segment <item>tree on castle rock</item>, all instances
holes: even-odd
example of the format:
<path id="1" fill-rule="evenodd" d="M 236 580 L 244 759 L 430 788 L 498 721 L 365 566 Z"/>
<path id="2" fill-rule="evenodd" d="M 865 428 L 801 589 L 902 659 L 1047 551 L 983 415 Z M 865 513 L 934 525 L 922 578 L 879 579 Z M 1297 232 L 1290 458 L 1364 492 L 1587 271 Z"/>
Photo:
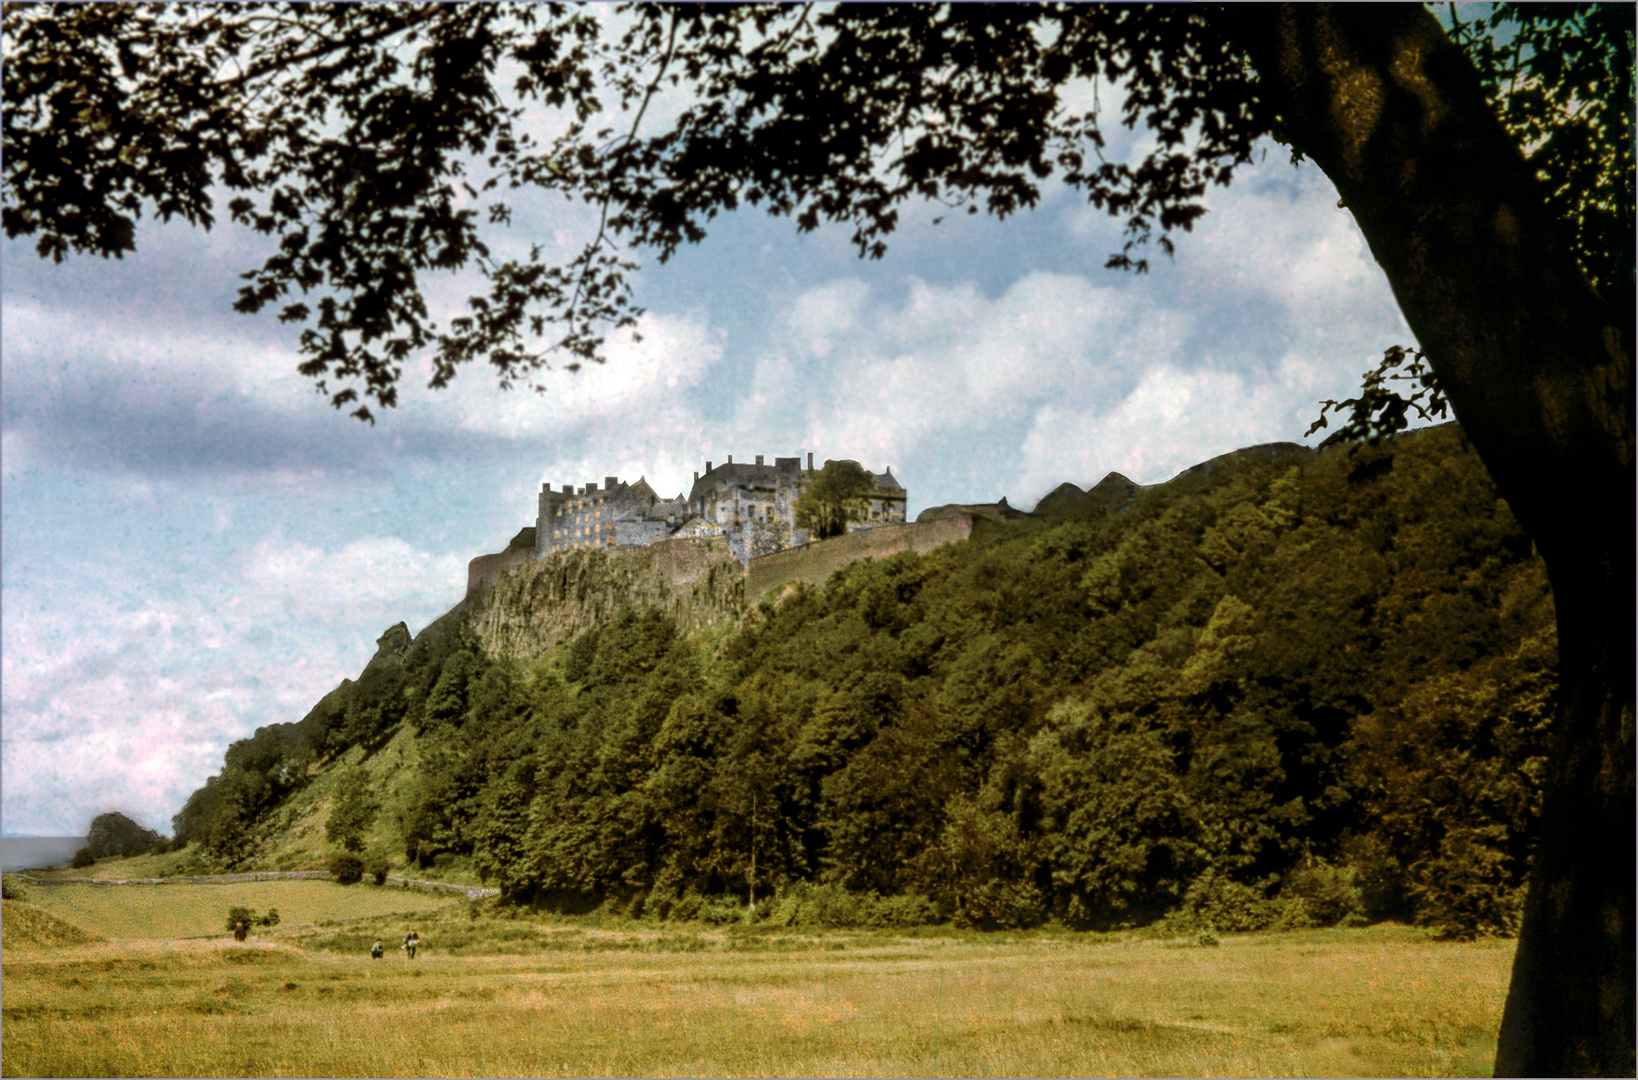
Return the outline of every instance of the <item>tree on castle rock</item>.
<path id="1" fill-rule="evenodd" d="M 394 404 L 405 363 L 430 354 L 437 388 L 474 359 L 491 363 L 503 385 L 540 385 L 546 368 L 598 360 L 606 330 L 635 322 L 629 250 L 647 246 L 663 261 L 721 214 L 746 204 L 796 219 L 799 230 L 846 222 L 862 256 L 881 257 L 904 204 L 925 200 L 1002 217 L 1033 207 L 1054 176 L 1126 223 L 1127 243 L 1108 264 L 1143 271 L 1149 244 L 1168 252 L 1266 135 L 1326 172 L 1369 243 L 1442 392 L 1549 569 L 1556 603 L 1562 686 L 1545 807 L 1496 1066 L 1501 1073 L 1631 1073 L 1634 1066 L 1634 901 L 1633 32 L 1629 6 L 1497 7 L 1491 21 L 1445 28 L 1420 6 L 1266 5 L 634 6 L 617 19 L 573 5 L 12 5 L 4 10 L 4 230 L 51 258 L 132 251 L 142 213 L 212 228 L 223 191 L 228 218 L 278 240 L 274 254 L 246 274 L 236 307 L 250 313 L 272 306 L 297 329 L 304 375 L 362 419 Z M 568 263 L 494 256 L 484 238 L 511 219 L 506 194 L 525 186 L 585 201 L 600 209 L 596 233 Z M 472 266 L 485 283 L 463 316 L 437 325 L 422 298 L 425 274 Z M 1109 123 L 1151 130 L 1137 161 L 1104 158 Z M 1067 89 L 1096 79 L 1112 111 L 1078 109 Z M 665 125 L 644 124 L 661 93 L 681 99 Z"/>
<path id="2" fill-rule="evenodd" d="M 806 483 L 793 508 L 793 518 L 796 528 L 808 530 L 814 540 L 822 540 L 843 534 L 850 522 L 863 520 L 868 510 L 868 497 L 874 489 L 874 477 L 854 461 L 830 461 Z"/>

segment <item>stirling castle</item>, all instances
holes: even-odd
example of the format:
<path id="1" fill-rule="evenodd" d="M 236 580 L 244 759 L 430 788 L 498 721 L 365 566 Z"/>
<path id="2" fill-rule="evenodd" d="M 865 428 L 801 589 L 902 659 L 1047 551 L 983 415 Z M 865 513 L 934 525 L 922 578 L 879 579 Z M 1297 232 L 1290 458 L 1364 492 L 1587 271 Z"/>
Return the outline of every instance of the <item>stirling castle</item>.
<path id="1" fill-rule="evenodd" d="M 664 540 L 723 538 L 742 566 L 749 566 L 750 560 L 809 543 L 809 533 L 795 524 L 795 506 L 806 485 L 817 475 L 809 452 L 805 468 L 800 457 L 778 458 L 769 466 L 759 454 L 752 463 L 705 464 L 704 474 L 696 472 L 689 494 L 663 500 L 643 478 L 628 483 L 607 475 L 601 484 L 542 486 L 539 496 L 534 548 L 535 559 L 562 552 L 604 548 L 647 547 Z M 905 521 L 907 494 L 889 469 L 876 477 L 862 519 L 849 523 L 849 532 L 867 531 L 882 525 L 902 525 Z"/>

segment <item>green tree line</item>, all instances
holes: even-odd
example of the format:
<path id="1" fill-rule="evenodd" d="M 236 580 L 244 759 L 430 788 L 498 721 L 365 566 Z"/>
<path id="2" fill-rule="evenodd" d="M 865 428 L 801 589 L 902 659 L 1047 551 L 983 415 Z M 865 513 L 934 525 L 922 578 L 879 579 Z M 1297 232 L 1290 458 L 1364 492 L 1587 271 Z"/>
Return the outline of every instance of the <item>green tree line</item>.
<path id="1" fill-rule="evenodd" d="M 1140 492 L 1113 513 L 998 527 L 987 539 L 853 565 L 830 580 L 762 602 L 733 634 L 708 645 L 685 637 L 661 612 L 628 610 L 537 663 L 487 656 L 461 631 L 402 665 L 345 686 L 313 712 L 297 760 L 382 738 L 402 722 L 417 729 L 421 766 L 397 826 L 411 861 L 456 853 L 515 901 L 664 912 L 700 898 L 720 903 L 824 888 L 908 914 L 981 927 L 1139 925 L 1166 918 L 1232 929 L 1384 918 L 1410 919 L 1455 935 L 1516 931 L 1557 683 L 1553 605 L 1542 565 L 1454 424 L 1365 447 L 1241 464 Z M 196 838 L 223 856 L 303 773 L 269 728 L 229 751 L 226 770 L 194 798 L 217 809 L 193 823 Z M 343 802 L 350 816 L 370 801 L 362 790 Z"/>

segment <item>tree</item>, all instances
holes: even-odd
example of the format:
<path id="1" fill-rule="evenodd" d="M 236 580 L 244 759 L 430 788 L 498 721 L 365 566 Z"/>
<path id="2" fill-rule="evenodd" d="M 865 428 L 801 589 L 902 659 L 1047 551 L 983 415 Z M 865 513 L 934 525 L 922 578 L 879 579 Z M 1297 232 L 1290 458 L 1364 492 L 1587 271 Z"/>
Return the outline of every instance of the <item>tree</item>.
<path id="1" fill-rule="evenodd" d="M 338 406 L 392 407 L 405 360 L 430 349 L 439 387 L 464 363 L 486 358 L 504 385 L 532 383 L 557 355 L 571 368 L 598 356 L 602 330 L 634 320 L 620 240 L 668 255 L 701 237 L 713 216 L 749 203 L 813 229 L 822 221 L 849 222 L 861 255 L 880 257 L 905 202 L 930 199 L 1003 217 L 1036 204 L 1044 179 L 1055 174 L 1126 223 L 1127 243 L 1109 264 L 1142 271 L 1148 243 L 1166 253 L 1266 134 L 1326 171 L 1367 239 L 1449 404 L 1548 565 L 1556 600 L 1562 686 L 1546 803 L 1497 1064 L 1501 1072 L 1631 1072 L 1634 1061 L 1634 449 L 1632 429 L 1632 35 L 1629 9 L 1497 7 L 1497 21 L 1444 28 L 1422 8 L 1306 5 L 1111 7 L 1073 6 L 846 6 L 633 7 L 611 41 L 586 8 L 482 5 L 148 6 L 9 7 L 4 14 L 4 228 L 50 257 L 131 250 L 142 212 L 212 226 L 216 185 L 229 189 L 228 216 L 280 241 L 274 254 L 247 275 L 237 306 L 301 325 L 302 368 Z M 510 219 L 504 193 L 524 185 L 597 207 L 596 235 L 566 263 L 493 257 L 482 236 Z M 1065 86 L 1095 78 L 1125 93 L 1115 122 L 1154 130 L 1153 149 L 1136 163 L 1105 160 L 1104 116 L 1065 105 Z M 486 281 L 464 316 L 438 327 L 421 299 L 424 274 L 471 265 Z M 642 131 L 653 97 L 673 89 L 687 99 L 665 131 Z M 529 138 L 531 109 L 564 114 L 549 145 Z M 516 74 L 509 97 L 496 85 L 503 63 Z M 604 116 L 605 102 L 624 110 L 618 129 Z"/>
<path id="2" fill-rule="evenodd" d="M 91 823 L 87 837 L 87 844 L 94 857 L 128 857 L 143 854 L 161 845 L 164 840 L 155 832 L 143 827 L 122 813 L 112 812 L 98 815 Z"/>
<path id="3" fill-rule="evenodd" d="M 328 861 L 327 868 L 337 882 L 345 885 L 360 882 L 365 872 L 365 866 L 361 857 L 351 852 L 345 851 L 333 855 Z"/>
<path id="4" fill-rule="evenodd" d="M 364 851 L 366 834 L 378 811 L 378 804 L 372 791 L 368 772 L 361 766 L 356 765 L 344 771 L 337 781 L 333 803 L 325 828 L 326 839 L 332 843 L 339 843 L 349 852 L 358 853 Z"/>
<path id="5" fill-rule="evenodd" d="M 794 506 L 795 527 L 808 530 L 816 541 L 842 535 L 851 521 L 863 520 L 867 510 L 866 500 L 874 488 L 874 477 L 854 461 L 826 461 L 825 466 L 808 480 Z"/>

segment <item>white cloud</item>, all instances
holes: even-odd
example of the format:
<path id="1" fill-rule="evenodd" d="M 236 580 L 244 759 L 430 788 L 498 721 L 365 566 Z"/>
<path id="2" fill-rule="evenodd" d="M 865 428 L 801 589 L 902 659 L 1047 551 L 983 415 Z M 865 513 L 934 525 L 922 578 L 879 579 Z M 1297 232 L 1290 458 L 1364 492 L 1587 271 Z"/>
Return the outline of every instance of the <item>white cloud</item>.
<path id="1" fill-rule="evenodd" d="M 1319 373 L 1310 362 L 1288 355 L 1272 378 L 1210 369 L 1187 371 L 1167 364 L 1147 371 L 1130 394 L 1106 410 L 1091 415 L 1049 403 L 1038 410 L 1023 443 L 1015 490 L 1039 497 L 1066 480 L 1087 488 L 1113 470 L 1143 485 L 1161 482 L 1190 466 L 1231 450 L 1267 442 L 1294 441 L 1318 410 L 1312 404 Z"/>
<path id="2" fill-rule="evenodd" d="M 641 317 L 636 328 L 613 331 L 607 339 L 606 364 L 586 366 L 579 371 L 546 373 L 545 394 L 519 388 L 505 393 L 496 389 L 486 371 L 466 371 L 440 394 L 416 394 L 402 409 L 408 421 L 515 439 L 537 438 L 595 425 L 612 419 L 624 424 L 648 425 L 677 418 L 683 394 L 699 384 L 724 354 L 724 335 L 696 316 L 649 313 Z M 431 376 L 430 365 L 424 362 L 417 373 L 423 383 Z"/>
<path id="3" fill-rule="evenodd" d="M 52 578 L 8 585 L 4 632 L 5 828 L 9 833 L 72 834 L 99 811 L 118 808 L 161 830 L 184 798 L 220 766 L 225 747 L 260 724 L 298 720 L 343 677 L 356 677 L 385 627 L 404 619 L 416 632 L 464 593 L 466 558 L 423 552 L 396 538 L 367 537 L 328 550 L 268 536 L 231 562 L 209 567 L 175 566 L 167 577 L 146 569 L 85 565 Z"/>
<path id="4" fill-rule="evenodd" d="M 353 613 L 350 622 L 371 625 L 403 609 L 450 604 L 464 592 L 467 561 L 451 555 L 436 555 L 415 549 L 399 538 L 364 537 L 332 552 L 272 537 L 259 541 L 250 552 L 247 568 L 228 603 L 245 610 L 240 618 L 276 616 L 298 622 L 333 618 L 338 611 Z"/>

